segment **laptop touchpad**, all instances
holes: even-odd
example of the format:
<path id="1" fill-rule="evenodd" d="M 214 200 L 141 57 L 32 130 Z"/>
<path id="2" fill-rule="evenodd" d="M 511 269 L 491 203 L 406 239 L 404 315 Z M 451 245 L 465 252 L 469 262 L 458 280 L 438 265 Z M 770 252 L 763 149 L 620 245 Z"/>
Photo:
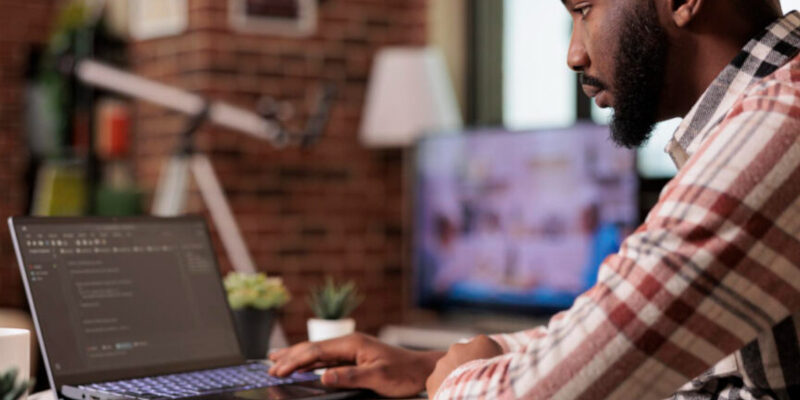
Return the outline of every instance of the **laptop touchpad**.
<path id="1" fill-rule="evenodd" d="M 319 396 L 327 392 L 321 389 L 317 389 L 305 386 L 295 385 L 279 385 L 257 389 L 235 392 L 234 394 L 236 398 L 248 400 L 276 400 L 291 399 L 293 400 Z"/>

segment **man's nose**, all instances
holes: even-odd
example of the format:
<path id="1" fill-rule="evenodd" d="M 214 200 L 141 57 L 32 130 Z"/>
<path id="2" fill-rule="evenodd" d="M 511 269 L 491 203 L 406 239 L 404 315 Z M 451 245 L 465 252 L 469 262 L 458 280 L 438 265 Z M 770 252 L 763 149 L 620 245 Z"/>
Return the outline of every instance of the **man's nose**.
<path id="1" fill-rule="evenodd" d="M 567 63 L 569 67 L 576 72 L 583 72 L 589 67 L 590 61 L 583 42 L 580 38 L 580 36 L 577 32 L 573 31 L 571 38 L 567 56 Z"/>

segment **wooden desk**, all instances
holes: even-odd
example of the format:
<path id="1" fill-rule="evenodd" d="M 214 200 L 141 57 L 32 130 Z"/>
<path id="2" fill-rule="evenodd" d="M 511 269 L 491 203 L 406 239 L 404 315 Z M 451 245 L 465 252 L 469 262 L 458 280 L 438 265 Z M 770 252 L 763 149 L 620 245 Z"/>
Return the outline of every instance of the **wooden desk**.
<path id="1" fill-rule="evenodd" d="M 28 396 L 28 400 L 57 400 L 53 394 L 53 390 L 46 390 L 48 391 L 43 391 L 32 394 Z M 416 398 L 400 399 L 403 400 L 426 400 L 426 397 L 418 397 Z M 367 397 L 359 397 L 358 400 L 373 400 Z"/>

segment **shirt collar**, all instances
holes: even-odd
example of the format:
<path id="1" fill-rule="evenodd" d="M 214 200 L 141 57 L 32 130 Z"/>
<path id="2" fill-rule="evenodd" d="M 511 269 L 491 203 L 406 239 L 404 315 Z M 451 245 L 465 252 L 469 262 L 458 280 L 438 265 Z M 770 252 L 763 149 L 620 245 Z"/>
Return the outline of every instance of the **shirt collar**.
<path id="1" fill-rule="evenodd" d="M 722 121 L 737 99 L 754 83 L 759 81 L 784 65 L 800 52 L 800 12 L 792 11 L 771 24 L 759 34 L 753 38 L 713 82 L 686 116 L 667 145 L 666 150 L 678 168 L 682 167 L 688 159 L 698 148 L 712 128 Z"/>

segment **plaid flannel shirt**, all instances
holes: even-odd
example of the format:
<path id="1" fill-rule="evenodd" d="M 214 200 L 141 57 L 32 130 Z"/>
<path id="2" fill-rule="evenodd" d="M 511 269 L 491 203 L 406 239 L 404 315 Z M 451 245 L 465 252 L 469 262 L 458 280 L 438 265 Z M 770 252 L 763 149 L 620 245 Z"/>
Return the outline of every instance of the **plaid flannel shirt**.
<path id="1" fill-rule="evenodd" d="M 578 298 L 570 309 L 553 317 L 547 327 L 493 337 L 505 351 L 500 357 L 469 362 L 449 374 L 436 394 L 435 399 L 521 398 L 540 399 L 709 399 L 800 399 L 800 142 L 800 14 L 793 12 L 778 20 L 753 39 L 710 86 L 679 127 L 667 149 L 678 166 L 679 174 L 667 185 L 642 226 L 624 241 L 619 252 L 603 261 L 596 286 Z"/>

